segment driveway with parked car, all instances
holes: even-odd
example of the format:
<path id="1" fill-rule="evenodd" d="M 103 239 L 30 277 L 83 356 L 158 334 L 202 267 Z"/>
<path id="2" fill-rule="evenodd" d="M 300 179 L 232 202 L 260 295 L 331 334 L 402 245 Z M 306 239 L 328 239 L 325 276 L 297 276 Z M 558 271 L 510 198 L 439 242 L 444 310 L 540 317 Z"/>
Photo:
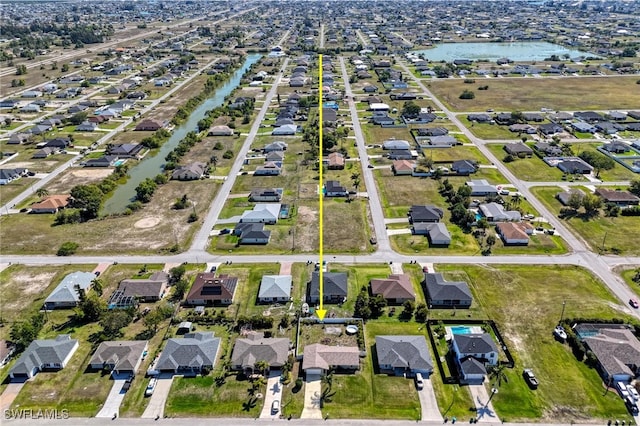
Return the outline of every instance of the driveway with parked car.
<path id="1" fill-rule="evenodd" d="M 269 372 L 269 376 L 267 380 L 267 386 L 265 394 L 264 404 L 259 418 L 265 418 L 276 419 L 280 418 L 281 411 L 282 385 L 280 382 L 281 375 L 281 371 L 279 370 L 272 370 Z"/>

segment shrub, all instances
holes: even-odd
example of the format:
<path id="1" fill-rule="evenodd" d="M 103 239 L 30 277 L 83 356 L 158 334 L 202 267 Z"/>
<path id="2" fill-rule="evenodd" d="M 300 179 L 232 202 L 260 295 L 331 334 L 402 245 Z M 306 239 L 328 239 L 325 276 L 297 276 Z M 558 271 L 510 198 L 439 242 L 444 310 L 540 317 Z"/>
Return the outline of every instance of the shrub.
<path id="1" fill-rule="evenodd" d="M 225 159 L 229 159 L 233 158 L 233 152 L 231 150 L 227 150 L 223 155 L 224 160 Z"/>
<path id="2" fill-rule="evenodd" d="M 472 91 L 468 90 L 464 90 L 462 94 L 459 97 L 459 99 L 473 99 L 475 98 L 475 94 Z"/>
<path id="3" fill-rule="evenodd" d="M 78 243 L 67 241 L 62 244 L 58 250 L 57 253 L 58 256 L 68 256 L 74 254 L 79 247 Z"/>

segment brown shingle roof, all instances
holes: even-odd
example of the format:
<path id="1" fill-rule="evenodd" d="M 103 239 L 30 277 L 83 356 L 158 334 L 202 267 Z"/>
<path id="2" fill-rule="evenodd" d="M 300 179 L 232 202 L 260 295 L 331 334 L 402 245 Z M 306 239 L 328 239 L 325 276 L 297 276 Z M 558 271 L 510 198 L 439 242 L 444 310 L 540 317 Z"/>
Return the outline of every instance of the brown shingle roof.
<path id="1" fill-rule="evenodd" d="M 415 299 L 415 292 L 408 274 L 392 274 L 386 279 L 371 279 L 371 290 L 374 295 L 380 294 L 387 299 L 396 299 L 400 298 L 405 299 Z"/>

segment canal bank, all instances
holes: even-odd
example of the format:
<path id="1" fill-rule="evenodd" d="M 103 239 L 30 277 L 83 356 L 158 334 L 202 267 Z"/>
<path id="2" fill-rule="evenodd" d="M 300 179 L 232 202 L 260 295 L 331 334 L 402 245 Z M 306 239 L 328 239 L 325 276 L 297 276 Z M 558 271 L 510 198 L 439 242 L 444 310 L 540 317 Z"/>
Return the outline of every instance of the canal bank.
<path id="1" fill-rule="evenodd" d="M 135 188 L 147 178 L 152 178 L 163 171 L 166 155 L 174 149 L 187 133 L 197 128 L 197 123 L 206 116 L 207 111 L 223 105 L 225 98 L 237 88 L 243 75 L 253 64 L 257 63 L 262 55 L 258 54 L 249 54 L 242 66 L 233 73 L 227 82 L 218 88 L 215 94 L 206 100 L 192 112 L 186 121 L 174 129 L 170 137 L 153 155 L 149 155 L 143 160 L 128 171 L 128 179 L 126 183 L 119 186 L 105 202 L 100 213 L 106 215 L 123 213 L 130 202 L 134 201 L 136 195 Z"/>

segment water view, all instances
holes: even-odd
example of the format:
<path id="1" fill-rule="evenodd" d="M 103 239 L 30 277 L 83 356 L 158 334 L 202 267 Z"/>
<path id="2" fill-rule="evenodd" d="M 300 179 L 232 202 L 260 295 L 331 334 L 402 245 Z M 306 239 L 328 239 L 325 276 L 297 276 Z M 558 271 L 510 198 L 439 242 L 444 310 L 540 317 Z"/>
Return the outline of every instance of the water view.
<path id="1" fill-rule="evenodd" d="M 249 54 L 242 67 L 235 71 L 228 81 L 218 89 L 213 96 L 209 98 L 193 111 L 187 121 L 174 129 L 171 136 L 161 147 L 154 156 L 149 156 L 128 171 L 129 178 L 126 183 L 118 187 L 111 196 L 105 202 L 102 210 L 102 214 L 111 214 L 122 213 L 128 204 L 134 200 L 136 194 L 135 189 L 144 179 L 153 177 L 162 172 L 165 162 L 165 158 L 186 135 L 190 131 L 196 129 L 198 121 L 205 117 L 206 112 L 223 104 L 224 98 L 232 92 L 240 83 L 241 77 L 249 67 L 258 61 L 261 56 L 260 54 Z"/>
<path id="2" fill-rule="evenodd" d="M 487 42 L 475 43 L 472 42 L 468 43 L 446 43 L 440 44 L 432 49 L 414 51 L 418 54 L 424 54 L 427 59 L 433 61 L 445 61 L 449 62 L 455 59 L 466 59 L 477 60 L 484 59 L 492 61 L 502 58 L 508 58 L 514 61 L 540 61 L 555 55 L 562 57 L 567 54 L 571 59 L 580 56 L 598 56 L 590 53 L 567 48 L 563 46 L 546 42 L 511 42 L 495 43 Z"/>

